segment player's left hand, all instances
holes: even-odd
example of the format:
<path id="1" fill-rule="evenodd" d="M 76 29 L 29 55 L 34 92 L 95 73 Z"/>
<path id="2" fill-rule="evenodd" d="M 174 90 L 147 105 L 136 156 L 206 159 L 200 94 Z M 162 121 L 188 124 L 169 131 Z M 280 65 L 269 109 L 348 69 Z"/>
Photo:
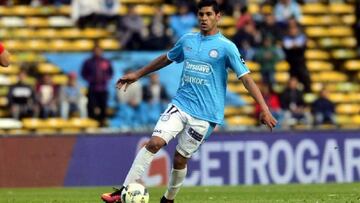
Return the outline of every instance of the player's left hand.
<path id="1" fill-rule="evenodd" d="M 272 115 L 269 111 L 264 111 L 266 112 L 261 112 L 260 115 L 260 122 L 265 125 L 270 129 L 271 132 L 272 130 L 276 125 L 277 123 L 277 121 Z"/>
<path id="2" fill-rule="evenodd" d="M 126 74 L 119 79 L 118 80 L 116 85 L 119 90 L 124 86 L 124 91 L 126 91 L 126 90 L 130 84 L 131 84 L 138 80 L 139 78 L 138 74 L 135 72 L 130 73 Z"/>

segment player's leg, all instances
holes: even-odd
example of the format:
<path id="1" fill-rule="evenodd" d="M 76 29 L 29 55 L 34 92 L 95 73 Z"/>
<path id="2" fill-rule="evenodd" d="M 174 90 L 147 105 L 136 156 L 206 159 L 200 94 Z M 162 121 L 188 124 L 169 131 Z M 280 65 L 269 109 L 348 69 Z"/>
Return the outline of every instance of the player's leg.
<path id="1" fill-rule="evenodd" d="M 187 164 L 188 158 L 185 157 L 179 153 L 180 152 L 175 151 L 173 166 L 171 173 L 167 191 L 166 192 L 161 200 L 161 203 L 173 203 L 176 195 L 180 189 L 183 183 L 187 173 Z"/>
<path id="2" fill-rule="evenodd" d="M 186 176 L 187 170 L 187 160 L 198 150 L 201 145 L 212 132 L 215 126 L 215 124 L 202 120 L 193 117 L 185 113 L 187 118 L 188 124 L 185 129 L 178 137 L 179 142 L 176 148 L 176 152 L 174 158 L 174 165 L 172 170 L 170 179 L 167 190 L 161 200 L 161 203 L 172 203 L 184 182 Z"/>
<path id="3" fill-rule="evenodd" d="M 170 105 L 161 116 L 159 120 L 156 125 L 151 138 L 149 141 L 137 154 L 121 188 L 113 193 L 107 193 L 103 194 L 101 198 L 106 202 L 110 203 L 117 202 L 115 199 L 119 199 L 123 187 L 130 183 L 135 182 L 141 178 L 141 177 L 148 168 L 155 155 L 159 150 L 184 129 L 185 125 L 183 122 L 182 116 L 179 112 L 175 106 Z"/>

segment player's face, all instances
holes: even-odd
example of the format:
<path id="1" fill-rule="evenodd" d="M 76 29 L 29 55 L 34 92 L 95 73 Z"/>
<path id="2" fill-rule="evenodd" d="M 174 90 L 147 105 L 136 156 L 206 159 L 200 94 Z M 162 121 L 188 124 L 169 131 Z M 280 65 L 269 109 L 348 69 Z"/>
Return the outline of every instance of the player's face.
<path id="1" fill-rule="evenodd" d="M 201 32 L 205 35 L 217 34 L 217 24 L 220 18 L 220 13 L 216 14 L 212 7 L 210 6 L 206 7 L 202 7 L 201 10 L 200 8 L 197 14 Z"/>

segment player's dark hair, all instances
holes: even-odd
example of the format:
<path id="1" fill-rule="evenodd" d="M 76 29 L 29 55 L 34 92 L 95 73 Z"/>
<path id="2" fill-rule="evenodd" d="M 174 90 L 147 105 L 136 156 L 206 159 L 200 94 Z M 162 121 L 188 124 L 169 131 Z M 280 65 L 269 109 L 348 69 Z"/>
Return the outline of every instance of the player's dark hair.
<path id="1" fill-rule="evenodd" d="M 221 11 L 220 10 L 218 3 L 217 4 L 216 0 L 201 0 L 197 5 L 197 9 L 200 10 L 201 8 L 211 6 L 216 14 L 217 14 Z"/>

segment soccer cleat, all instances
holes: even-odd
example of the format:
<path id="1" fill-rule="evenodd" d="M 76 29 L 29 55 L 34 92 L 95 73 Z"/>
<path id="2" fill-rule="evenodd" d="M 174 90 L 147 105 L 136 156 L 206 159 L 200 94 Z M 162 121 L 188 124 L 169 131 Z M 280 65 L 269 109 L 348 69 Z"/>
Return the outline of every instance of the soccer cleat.
<path id="1" fill-rule="evenodd" d="M 167 199 L 163 196 L 160 201 L 160 203 L 174 203 L 174 200 L 169 200 Z"/>
<path id="2" fill-rule="evenodd" d="M 121 194 L 123 187 L 119 189 L 118 188 L 114 188 L 114 192 L 110 193 L 105 193 L 101 195 L 101 198 L 104 202 L 109 203 L 122 203 L 121 198 Z"/>

